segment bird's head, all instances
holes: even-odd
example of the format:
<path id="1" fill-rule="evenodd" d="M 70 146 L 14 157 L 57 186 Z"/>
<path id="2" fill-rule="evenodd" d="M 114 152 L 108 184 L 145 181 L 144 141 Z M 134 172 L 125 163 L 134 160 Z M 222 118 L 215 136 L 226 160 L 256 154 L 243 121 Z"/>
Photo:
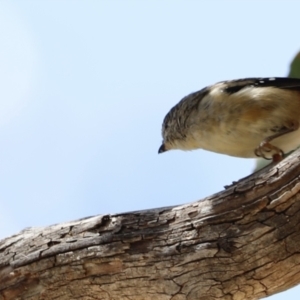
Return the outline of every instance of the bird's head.
<path id="1" fill-rule="evenodd" d="M 159 149 L 157 153 L 162 153 L 174 149 L 188 150 L 185 145 L 186 139 L 186 130 L 185 125 L 186 117 L 181 114 L 182 110 L 180 110 L 179 103 L 171 109 L 169 113 L 165 117 L 162 126 L 162 135 L 163 139 L 162 144 Z"/>

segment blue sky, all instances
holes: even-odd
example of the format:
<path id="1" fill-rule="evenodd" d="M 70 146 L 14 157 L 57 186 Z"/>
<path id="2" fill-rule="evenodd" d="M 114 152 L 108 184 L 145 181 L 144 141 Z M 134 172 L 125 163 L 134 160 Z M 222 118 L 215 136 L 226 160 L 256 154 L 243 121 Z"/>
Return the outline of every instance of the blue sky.
<path id="1" fill-rule="evenodd" d="M 156 1 L 75 1 L 48 1 L 11 0 L 0 2 L 0 158 L 0 237 L 8 236 L 30 226 L 43 226 L 97 214 L 121 212 L 181 204 L 197 200 L 223 189 L 224 185 L 249 174 L 254 169 L 254 160 L 235 158 L 203 151 L 184 152 L 176 151 L 158 155 L 157 151 L 161 141 L 161 123 L 167 111 L 184 96 L 205 86 L 223 80 L 247 77 L 286 76 L 292 59 L 300 49 L 299 32 L 300 1 L 178 1 L 174 0 Z M 269 298 L 274 300 L 298 298 L 296 289 Z"/>

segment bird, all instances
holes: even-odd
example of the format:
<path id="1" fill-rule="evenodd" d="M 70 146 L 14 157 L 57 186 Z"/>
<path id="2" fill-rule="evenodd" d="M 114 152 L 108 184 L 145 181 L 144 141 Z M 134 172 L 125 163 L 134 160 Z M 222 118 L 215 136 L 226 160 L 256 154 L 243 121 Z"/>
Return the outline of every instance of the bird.
<path id="1" fill-rule="evenodd" d="M 168 112 L 163 121 L 162 128 L 163 141 L 157 153 L 162 153 L 173 149 L 186 150 L 202 149 L 235 157 L 250 158 L 260 157 L 278 162 L 282 160 L 285 154 L 297 148 L 300 144 L 300 78 L 273 77 L 267 78 L 246 78 L 219 82 L 192 93 L 185 97 Z"/>

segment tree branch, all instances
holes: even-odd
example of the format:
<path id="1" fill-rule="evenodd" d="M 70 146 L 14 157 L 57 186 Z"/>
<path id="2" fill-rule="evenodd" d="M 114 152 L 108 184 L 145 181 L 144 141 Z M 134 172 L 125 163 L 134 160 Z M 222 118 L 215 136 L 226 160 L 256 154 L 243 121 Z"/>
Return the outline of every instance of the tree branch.
<path id="1" fill-rule="evenodd" d="M 197 202 L 175 207 L 170 207 L 112 215 L 95 216 L 67 223 L 54 225 L 44 228 L 28 228 L 18 234 L 0 241 L 0 300 L 21 299 L 118 299 L 142 300 L 165 299 L 171 300 L 258 299 L 285 290 L 300 283 L 300 176 L 300 152 L 297 151 L 277 165 L 268 167 L 228 187 L 224 191 Z"/>

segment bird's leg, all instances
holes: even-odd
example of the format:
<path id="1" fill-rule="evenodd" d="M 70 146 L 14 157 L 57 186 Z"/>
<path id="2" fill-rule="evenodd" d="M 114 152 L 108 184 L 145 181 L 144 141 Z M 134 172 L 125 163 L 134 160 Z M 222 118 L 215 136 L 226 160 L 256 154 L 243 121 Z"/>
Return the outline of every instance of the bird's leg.
<path id="1" fill-rule="evenodd" d="M 255 155 L 259 157 L 263 157 L 265 159 L 271 159 L 266 156 L 266 152 L 267 153 L 273 152 L 272 158 L 273 162 L 278 162 L 282 160 L 284 156 L 284 152 L 279 148 L 271 144 L 270 142 L 276 138 L 294 131 L 298 129 L 299 127 L 299 122 L 291 122 L 277 133 L 264 139 L 254 151 Z"/>
<path id="2" fill-rule="evenodd" d="M 282 160 L 284 156 L 284 152 L 279 148 L 269 143 L 269 138 L 273 139 L 272 136 L 270 137 L 268 137 L 262 141 L 258 147 L 256 148 L 254 152 L 256 156 L 261 157 L 268 160 L 272 159 L 274 163 L 275 162 L 278 162 Z M 267 153 L 272 152 L 270 151 L 275 152 L 272 156 L 272 158 L 267 157 L 266 154 Z"/>

